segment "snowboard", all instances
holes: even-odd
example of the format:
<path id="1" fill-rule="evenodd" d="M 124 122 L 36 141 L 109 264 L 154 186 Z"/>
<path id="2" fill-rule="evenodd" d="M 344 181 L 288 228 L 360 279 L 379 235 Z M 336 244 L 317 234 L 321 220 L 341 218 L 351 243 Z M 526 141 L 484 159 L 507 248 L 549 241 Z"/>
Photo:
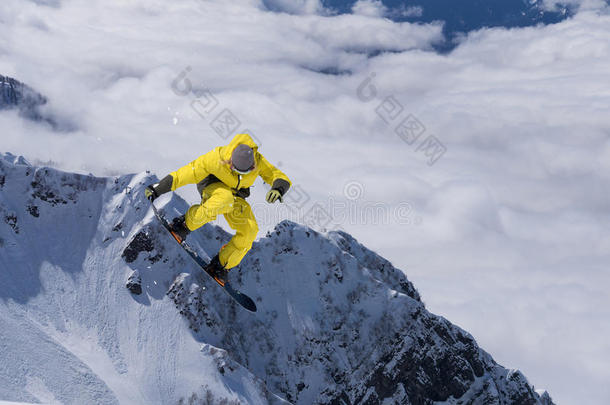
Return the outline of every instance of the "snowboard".
<path id="1" fill-rule="evenodd" d="M 232 287 L 229 282 L 225 282 L 224 286 L 220 283 L 206 270 L 208 263 L 199 256 L 195 250 L 184 241 L 180 242 L 172 235 L 170 225 L 166 218 L 159 212 L 153 202 L 151 204 L 154 214 L 156 217 L 168 232 L 172 239 L 176 241 L 197 264 L 203 272 L 209 275 L 211 279 L 215 281 L 230 297 L 248 311 L 252 312 L 256 312 L 257 308 L 254 302 L 251 298 Z"/>

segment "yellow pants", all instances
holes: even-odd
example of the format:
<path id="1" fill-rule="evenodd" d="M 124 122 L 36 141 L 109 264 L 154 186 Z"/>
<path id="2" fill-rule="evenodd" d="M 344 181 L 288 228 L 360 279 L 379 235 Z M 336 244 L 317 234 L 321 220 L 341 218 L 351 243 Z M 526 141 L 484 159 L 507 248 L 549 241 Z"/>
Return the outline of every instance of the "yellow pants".
<path id="1" fill-rule="evenodd" d="M 209 185 L 203 190 L 201 203 L 190 207 L 185 216 L 187 228 L 192 231 L 215 219 L 219 214 L 223 214 L 229 225 L 236 233 L 226 245 L 222 247 L 219 253 L 219 261 L 226 269 L 230 269 L 238 265 L 249 250 L 258 232 L 258 226 L 250 206 L 244 199 L 234 196 L 230 188 L 223 183 L 218 182 Z"/>

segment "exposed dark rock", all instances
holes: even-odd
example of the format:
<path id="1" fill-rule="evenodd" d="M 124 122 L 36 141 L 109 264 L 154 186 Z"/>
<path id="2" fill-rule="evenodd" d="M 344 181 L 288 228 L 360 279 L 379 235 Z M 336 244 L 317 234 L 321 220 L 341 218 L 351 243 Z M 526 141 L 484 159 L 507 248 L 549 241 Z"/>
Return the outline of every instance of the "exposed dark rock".
<path id="1" fill-rule="evenodd" d="M 16 214 L 10 213 L 9 214 L 5 214 L 4 219 L 5 223 L 9 225 L 13 230 L 17 235 L 19 232 L 19 228 L 17 223 L 18 221 Z"/>
<path id="2" fill-rule="evenodd" d="M 153 251 L 154 247 L 153 241 L 146 232 L 140 230 L 134 237 L 124 250 L 122 254 L 122 258 L 128 263 L 134 262 L 138 257 L 139 253 L 144 252 L 149 252 Z"/>
<path id="3" fill-rule="evenodd" d="M 38 206 L 34 205 L 28 205 L 27 208 L 28 212 L 34 217 L 39 217 L 39 210 Z"/>
<path id="4" fill-rule="evenodd" d="M 32 198 L 39 199 L 48 203 L 52 206 L 55 206 L 59 204 L 67 204 L 67 202 L 62 196 L 57 194 L 53 189 L 44 184 L 34 181 L 30 184 L 32 188 Z"/>
<path id="5" fill-rule="evenodd" d="M 141 278 L 141 277 L 138 271 L 133 271 L 131 275 L 129 277 L 126 284 L 126 288 L 130 290 L 130 292 L 136 295 L 140 295 L 142 293 Z"/>
<path id="6" fill-rule="evenodd" d="M 56 177 L 50 179 L 48 176 L 49 169 L 45 168 L 37 168 L 34 172 L 32 180 L 30 184 L 32 192 L 30 197 L 46 202 L 52 206 L 65 205 L 69 202 L 76 204 L 80 194 L 91 189 L 95 190 L 98 187 L 105 184 L 105 179 L 77 174 L 72 174 L 64 173 L 60 176 L 58 182 Z"/>

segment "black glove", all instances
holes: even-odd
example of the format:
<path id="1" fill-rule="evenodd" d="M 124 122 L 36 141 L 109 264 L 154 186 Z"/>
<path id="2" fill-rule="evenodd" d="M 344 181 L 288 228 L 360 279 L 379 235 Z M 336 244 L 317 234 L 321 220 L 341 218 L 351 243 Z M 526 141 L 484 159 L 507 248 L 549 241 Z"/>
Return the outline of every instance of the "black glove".
<path id="1" fill-rule="evenodd" d="M 144 193 L 145 193 L 146 198 L 152 202 L 161 195 L 167 192 L 171 191 L 171 187 L 173 182 L 173 177 L 170 175 L 165 176 L 160 182 L 152 185 L 148 185 L 145 189 Z"/>

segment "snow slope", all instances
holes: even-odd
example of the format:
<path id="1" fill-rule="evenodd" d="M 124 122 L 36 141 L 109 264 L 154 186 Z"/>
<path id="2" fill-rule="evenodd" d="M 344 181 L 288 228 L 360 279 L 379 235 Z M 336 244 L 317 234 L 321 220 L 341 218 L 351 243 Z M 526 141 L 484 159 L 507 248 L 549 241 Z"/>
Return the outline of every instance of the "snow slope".
<path id="1" fill-rule="evenodd" d="M 399 270 L 343 232 L 320 233 L 286 220 L 257 242 L 239 269 L 230 274 L 232 283 L 255 299 L 259 310 L 255 315 L 243 310 L 197 269 L 154 219 L 141 189 L 156 178 L 146 173 L 108 178 L 79 175 L 29 165 L 25 160 L 6 153 L 0 160 L 0 377 L 0 400 L 54 403 L 136 404 L 213 403 L 272 403 L 284 400 L 300 404 L 325 403 L 552 404 L 549 394 L 539 395 L 519 371 L 504 369 L 482 350 L 466 331 L 427 311 L 416 289 Z M 189 237 L 189 242 L 204 255 L 212 256 L 231 235 L 217 226 L 207 225 Z M 174 195 L 162 197 L 157 203 L 170 218 L 188 207 L 185 201 Z M 143 295 L 133 297 L 123 286 L 131 270 L 139 270 L 143 281 Z"/>
<path id="2" fill-rule="evenodd" d="M 59 172 L 51 169 L 30 167 L 22 158 L 6 155 L 0 161 L 0 266 L 0 400 L 76 404 L 170 404 L 193 397 L 211 397 L 245 403 L 266 403 L 270 399 L 263 383 L 228 357 L 224 351 L 214 349 L 193 339 L 186 324 L 164 295 L 175 274 L 165 266 L 158 266 L 148 280 L 154 279 L 154 287 L 147 289 L 148 295 L 134 299 L 124 287 L 125 277 L 130 270 L 120 256 L 131 229 L 139 229 L 143 220 L 151 221 L 145 202 L 125 191 L 141 182 L 146 175 L 100 178 Z M 114 226 L 122 223 L 123 229 Z"/>

